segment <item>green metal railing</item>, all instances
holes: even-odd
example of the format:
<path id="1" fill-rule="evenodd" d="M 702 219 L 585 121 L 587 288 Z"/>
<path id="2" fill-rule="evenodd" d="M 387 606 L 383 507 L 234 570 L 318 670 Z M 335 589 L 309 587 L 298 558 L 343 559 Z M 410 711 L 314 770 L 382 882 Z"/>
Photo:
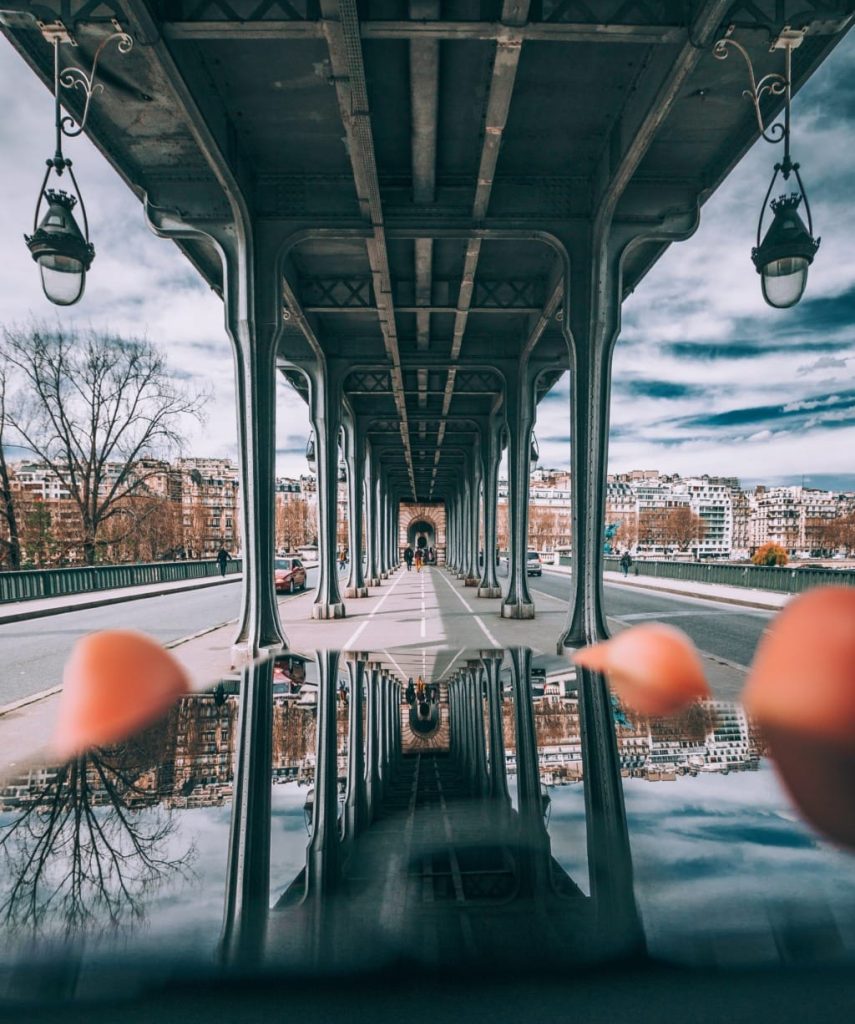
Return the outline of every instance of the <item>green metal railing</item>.
<path id="1" fill-rule="evenodd" d="M 0 572 L 0 603 L 21 601 L 136 586 L 207 578 L 221 575 L 218 563 L 212 560 L 186 560 L 170 562 L 106 565 L 38 570 L 24 570 Z M 231 559 L 227 565 L 225 574 L 230 575 L 242 572 L 242 559 Z"/>
<path id="2" fill-rule="evenodd" d="M 712 562 L 699 562 L 686 563 L 662 561 L 635 561 L 629 570 L 632 575 L 767 590 L 786 593 L 799 593 L 812 588 L 826 585 L 855 586 L 855 571 L 843 569 L 763 566 L 724 564 Z M 604 570 L 621 572 L 620 561 L 615 558 L 604 558 Z M 572 564 L 569 558 L 561 563 Z"/>

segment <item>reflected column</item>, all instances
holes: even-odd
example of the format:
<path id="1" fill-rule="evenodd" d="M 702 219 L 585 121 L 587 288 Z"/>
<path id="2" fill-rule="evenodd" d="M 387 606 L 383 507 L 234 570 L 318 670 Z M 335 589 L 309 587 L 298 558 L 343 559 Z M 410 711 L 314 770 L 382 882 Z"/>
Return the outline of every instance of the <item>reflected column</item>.
<path id="1" fill-rule="evenodd" d="M 351 844 L 368 824 L 368 814 L 365 773 L 366 769 L 365 734 L 363 723 L 365 671 L 368 654 L 351 652 L 346 655 L 350 680 L 350 693 L 348 731 L 348 775 L 344 819 L 344 839 Z"/>
<path id="2" fill-rule="evenodd" d="M 504 650 L 482 650 L 480 654 L 486 677 L 489 729 L 489 797 L 505 807 L 510 806 L 510 796 L 508 786 L 503 728 L 501 677 L 501 668 L 504 656 Z"/>
<path id="3" fill-rule="evenodd" d="M 369 823 L 376 820 L 381 799 L 379 770 L 380 758 L 380 703 L 379 698 L 381 665 L 375 661 L 368 664 L 366 721 L 367 727 L 366 760 L 366 798 Z"/>
<path id="4" fill-rule="evenodd" d="M 257 962 L 261 954 L 270 898 L 270 852 L 273 697 L 273 659 L 246 665 L 241 671 L 240 700 L 237 727 L 236 762 L 226 877 L 224 922 L 221 943 L 221 955 L 227 962 Z"/>
<path id="5" fill-rule="evenodd" d="M 517 783 L 520 841 L 521 889 L 529 894 L 543 893 L 548 883 L 549 845 L 543 815 L 534 711 L 531 684 L 531 650 L 526 647 L 512 647 L 509 652 L 511 657 L 516 734 Z"/>
<path id="6" fill-rule="evenodd" d="M 468 682 L 470 688 L 473 723 L 473 771 L 474 793 L 479 796 L 485 795 L 489 789 L 489 782 L 487 774 L 487 764 L 484 722 L 482 688 L 482 666 L 480 660 L 473 659 L 466 662 Z"/>
<path id="7" fill-rule="evenodd" d="M 331 892 L 338 882 L 340 854 L 340 831 L 338 823 L 337 732 L 336 712 L 339 651 L 317 651 L 319 674 L 317 712 L 317 734 L 312 836 L 308 846 L 305 899 L 315 895 L 322 896 Z"/>

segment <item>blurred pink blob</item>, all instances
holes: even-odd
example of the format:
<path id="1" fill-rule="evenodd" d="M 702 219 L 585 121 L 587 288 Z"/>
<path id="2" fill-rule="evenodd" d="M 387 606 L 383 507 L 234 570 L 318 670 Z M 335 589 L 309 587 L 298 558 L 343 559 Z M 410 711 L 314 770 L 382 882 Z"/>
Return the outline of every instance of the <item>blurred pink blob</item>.
<path id="1" fill-rule="evenodd" d="M 783 781 L 803 815 L 819 830 L 837 842 L 855 849 L 855 588 L 829 587 L 812 590 L 791 601 L 774 621 L 759 645 L 742 697 L 747 711 L 755 718 L 769 742 L 770 752 Z"/>
<path id="2" fill-rule="evenodd" d="M 653 623 L 631 628 L 606 641 L 574 652 L 573 659 L 576 664 L 604 673 L 610 684 L 622 701 L 642 714 L 656 716 L 676 713 L 696 700 L 711 696 L 698 652 L 691 640 L 679 630 L 667 625 Z"/>
<path id="3" fill-rule="evenodd" d="M 64 759 L 77 755 L 88 748 L 118 742 L 162 716 L 177 699 L 189 691 L 190 683 L 183 666 L 158 643 L 144 634 L 128 630 L 113 630 L 90 634 L 76 643 L 65 666 L 59 714 L 53 740 L 53 751 Z"/>

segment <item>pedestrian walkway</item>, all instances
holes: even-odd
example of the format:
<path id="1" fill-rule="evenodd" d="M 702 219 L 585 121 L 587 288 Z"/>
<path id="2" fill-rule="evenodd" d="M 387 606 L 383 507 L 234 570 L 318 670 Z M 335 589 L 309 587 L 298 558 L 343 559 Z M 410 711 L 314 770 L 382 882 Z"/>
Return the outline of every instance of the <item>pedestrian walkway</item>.
<path id="1" fill-rule="evenodd" d="M 137 586 L 85 592 L 77 594 L 60 595 L 55 597 L 18 601 L 0 605 L 0 624 L 16 622 L 93 608 L 180 592 L 238 583 L 242 581 L 242 572 L 223 577 L 217 576 L 198 579 L 156 583 Z"/>
<path id="2" fill-rule="evenodd" d="M 771 610 L 777 610 L 785 606 L 793 595 L 765 590 L 691 581 L 676 580 L 657 577 L 638 577 L 631 574 L 625 577 L 622 573 L 607 571 L 603 573 L 604 582 L 641 590 L 657 591 L 676 595 L 703 598 L 725 603 Z M 572 567 L 549 567 L 545 571 L 562 575 L 572 575 Z"/>

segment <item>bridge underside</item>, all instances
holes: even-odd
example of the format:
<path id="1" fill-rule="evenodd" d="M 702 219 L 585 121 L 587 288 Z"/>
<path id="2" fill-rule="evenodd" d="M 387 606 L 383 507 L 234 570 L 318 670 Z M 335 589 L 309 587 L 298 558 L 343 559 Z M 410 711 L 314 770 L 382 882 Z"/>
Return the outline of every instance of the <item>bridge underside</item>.
<path id="1" fill-rule="evenodd" d="M 308 402 L 317 444 L 321 574 L 313 615 L 324 620 L 345 614 L 344 600 L 362 597 L 397 565 L 399 502 L 440 502 L 446 511 L 448 564 L 484 597 L 498 596 L 491 558 L 479 570 L 478 547 L 495 548 L 497 472 L 503 449 L 508 452 L 511 583 L 500 614 L 521 620 L 534 614 L 525 574 L 530 443 L 539 401 L 565 370 L 572 370 L 569 433 L 574 449 L 572 534 L 576 583 L 559 645 L 574 645 L 606 634 L 600 579 L 610 363 L 624 295 L 636 287 L 667 245 L 693 232 L 700 207 L 758 135 L 740 60 L 716 60 L 711 47 L 728 29 L 752 57 L 758 78 L 781 67 L 781 55 L 768 45 L 795 16 L 809 31 L 793 57 L 793 88 L 802 85 L 851 25 L 851 4 L 767 0 L 581 4 L 546 0 L 466 2 L 353 0 L 102 0 L 4 0 L 3 31 L 45 82 L 52 81 L 52 49 L 36 23 L 61 20 L 78 45 L 66 57 L 84 65 L 118 22 L 136 41 L 129 54 L 103 51 L 103 83 L 87 130 L 140 198 L 154 231 L 175 241 L 225 302 L 227 325 L 237 353 L 246 585 L 237 646 L 245 654 L 285 643 L 272 585 L 276 375 L 283 372 Z M 342 597 L 335 568 L 337 473 L 341 446 L 350 482 L 352 572 Z M 734 241 L 734 257 L 748 259 L 748 235 Z M 781 97 L 765 95 L 766 114 L 775 114 Z M 361 564 L 363 525 L 368 568 Z"/>

